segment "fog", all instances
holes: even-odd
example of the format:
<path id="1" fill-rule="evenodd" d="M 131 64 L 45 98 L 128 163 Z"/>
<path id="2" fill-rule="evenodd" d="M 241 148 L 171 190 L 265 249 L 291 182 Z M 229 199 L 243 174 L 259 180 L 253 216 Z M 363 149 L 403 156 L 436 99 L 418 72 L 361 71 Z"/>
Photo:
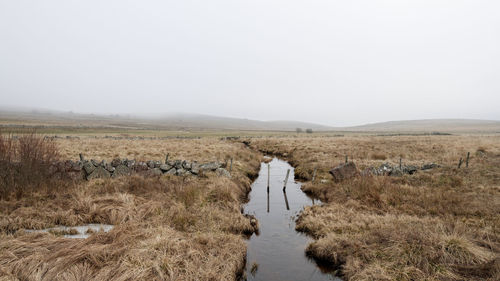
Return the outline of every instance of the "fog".
<path id="1" fill-rule="evenodd" d="M 109 1 L 48 1 L 0 0 L 0 105 L 35 107 L 85 113 L 119 113 L 153 114 L 186 112 L 263 120 L 295 120 L 341 126 L 392 120 L 446 118 L 500 119 L 500 1 L 435 1 L 372 0 L 354 1 L 233 0 L 221 1 Z"/>

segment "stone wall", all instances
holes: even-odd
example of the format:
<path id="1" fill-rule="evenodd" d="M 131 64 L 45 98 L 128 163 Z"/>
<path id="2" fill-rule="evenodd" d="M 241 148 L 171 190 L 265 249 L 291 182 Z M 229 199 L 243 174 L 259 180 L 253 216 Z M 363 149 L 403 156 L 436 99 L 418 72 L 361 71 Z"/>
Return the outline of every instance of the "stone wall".
<path id="1" fill-rule="evenodd" d="M 204 163 L 190 162 L 183 160 L 176 160 L 172 161 L 168 160 L 164 162 L 158 161 L 140 161 L 116 158 L 109 162 L 105 160 L 97 161 L 93 159 L 87 161 L 80 156 L 81 160 L 77 161 L 68 160 L 57 164 L 57 171 L 67 173 L 73 178 L 82 178 L 88 180 L 99 178 L 106 178 L 123 176 L 138 173 L 148 175 L 164 175 L 162 174 L 181 176 L 198 176 L 207 172 L 214 172 L 220 176 L 231 177 L 230 173 L 225 169 L 226 163 L 212 162 Z"/>

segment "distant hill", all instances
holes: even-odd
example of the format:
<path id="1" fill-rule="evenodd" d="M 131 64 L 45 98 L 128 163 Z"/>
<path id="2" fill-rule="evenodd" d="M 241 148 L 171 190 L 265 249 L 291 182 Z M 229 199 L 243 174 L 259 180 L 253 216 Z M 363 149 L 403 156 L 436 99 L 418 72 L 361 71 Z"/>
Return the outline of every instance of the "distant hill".
<path id="1" fill-rule="evenodd" d="M 0 126 L 44 126 L 53 127 L 58 126 L 136 129 L 190 130 L 241 130 L 264 131 L 294 131 L 298 128 L 304 129 L 310 129 L 314 131 L 349 132 L 397 133 L 406 132 L 413 133 L 417 132 L 431 133 L 435 132 L 444 133 L 500 133 L 500 121 L 488 120 L 458 119 L 438 119 L 395 121 L 377 123 L 348 127 L 332 127 L 318 124 L 295 121 L 262 121 L 247 119 L 183 113 L 167 114 L 146 117 L 134 115 L 109 115 L 83 114 L 50 110 L 0 107 Z"/>
<path id="2" fill-rule="evenodd" d="M 423 120 L 391 121 L 344 128 L 343 129 L 351 131 L 386 132 L 442 132 L 444 133 L 463 132 L 480 133 L 478 132 L 500 133 L 500 121 L 490 120 L 462 119 L 425 119 Z"/>
<path id="3" fill-rule="evenodd" d="M 262 121 L 246 119 L 214 116 L 208 115 L 178 113 L 151 117 L 128 115 L 108 115 L 82 114 L 67 112 L 62 112 L 43 110 L 26 110 L 22 111 L 10 109 L 0 109 L 0 125 L 7 126 L 12 125 L 67 126 L 92 127 L 129 128 L 130 129 L 151 129 L 182 130 L 186 129 L 193 130 L 242 130 L 275 131 L 294 131 L 298 128 L 307 129 L 311 129 L 314 131 L 329 131 L 335 129 L 332 127 L 311 123 L 295 121 Z"/>

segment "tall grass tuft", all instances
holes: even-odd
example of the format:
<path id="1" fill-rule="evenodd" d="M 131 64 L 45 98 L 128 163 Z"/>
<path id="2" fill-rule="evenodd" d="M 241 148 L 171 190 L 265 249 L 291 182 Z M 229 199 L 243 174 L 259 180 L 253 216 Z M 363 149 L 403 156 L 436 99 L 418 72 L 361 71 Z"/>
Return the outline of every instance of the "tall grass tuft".
<path id="1" fill-rule="evenodd" d="M 43 186 L 47 187 L 53 178 L 54 174 L 52 167 L 59 159 L 59 154 L 57 146 L 52 140 L 43 137 L 33 132 L 29 134 L 19 136 L 15 136 L 11 134 L 5 135 L 0 132 L 0 198 L 5 198 L 14 193 L 18 196 L 29 190 Z"/>

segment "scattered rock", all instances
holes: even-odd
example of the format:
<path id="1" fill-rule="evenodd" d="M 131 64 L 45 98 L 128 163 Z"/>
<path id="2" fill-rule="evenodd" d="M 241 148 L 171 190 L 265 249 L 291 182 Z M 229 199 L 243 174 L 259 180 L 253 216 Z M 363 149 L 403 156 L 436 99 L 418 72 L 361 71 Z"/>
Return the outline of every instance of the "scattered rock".
<path id="1" fill-rule="evenodd" d="M 217 168 L 216 170 L 216 174 L 219 176 L 223 176 L 229 178 L 231 178 L 231 174 L 226 169 L 222 168 Z"/>
<path id="2" fill-rule="evenodd" d="M 431 169 L 438 168 L 441 166 L 435 163 L 427 163 L 429 164 L 424 164 L 421 168 L 421 170 L 427 170 Z"/>
<path id="3" fill-rule="evenodd" d="M 182 169 L 182 161 L 180 160 L 175 160 L 173 164 L 173 166 L 177 169 Z"/>
<path id="4" fill-rule="evenodd" d="M 171 165 L 165 164 L 161 164 L 159 167 L 160 170 L 164 172 L 166 172 L 173 168 Z"/>
<path id="5" fill-rule="evenodd" d="M 169 175 L 176 175 L 176 170 L 175 168 L 171 168 L 171 169 L 164 173 L 164 174 Z"/>
<path id="6" fill-rule="evenodd" d="M 201 164 L 200 166 L 200 170 L 205 171 L 214 171 L 220 168 L 220 164 L 216 162 L 211 162 L 209 163 Z"/>
<path id="7" fill-rule="evenodd" d="M 130 168 L 125 165 L 121 164 L 116 167 L 114 173 L 113 172 L 113 177 L 125 176 L 130 174 Z"/>
<path id="8" fill-rule="evenodd" d="M 161 175 L 163 174 L 161 170 L 159 168 L 155 168 L 151 170 L 150 171 L 152 175 Z"/>
<path id="9" fill-rule="evenodd" d="M 190 174 L 190 172 L 189 171 L 182 168 L 176 170 L 176 175 L 181 176 L 185 176 Z"/>
<path id="10" fill-rule="evenodd" d="M 182 164 L 182 168 L 187 169 L 185 170 L 190 170 L 191 168 L 191 164 L 189 162 L 185 161 L 183 161 Z"/>
<path id="11" fill-rule="evenodd" d="M 115 170 L 115 166 L 114 168 L 111 164 L 107 163 L 109 164 L 105 164 L 105 168 L 108 172 L 113 173 Z"/>
<path id="12" fill-rule="evenodd" d="M 96 167 L 90 162 L 89 161 L 85 161 L 83 164 L 83 169 L 85 170 L 86 174 L 90 174 L 94 171 Z"/>
<path id="13" fill-rule="evenodd" d="M 99 178 L 108 178 L 110 177 L 110 173 L 104 169 L 105 168 L 98 166 L 100 167 L 95 168 L 95 169 L 91 174 L 87 175 L 87 180 L 89 180 Z"/>
<path id="14" fill-rule="evenodd" d="M 328 172 L 333 176 L 335 182 L 339 182 L 348 179 L 355 177 L 359 175 L 359 172 L 356 166 L 353 162 L 348 162 L 350 163 L 343 164 L 334 168 Z"/>
<path id="15" fill-rule="evenodd" d="M 133 167 L 135 171 L 139 172 L 148 170 L 149 166 L 144 162 L 140 162 L 136 163 Z"/>
<path id="16" fill-rule="evenodd" d="M 402 167 L 403 168 L 402 172 L 405 174 L 409 174 L 411 175 L 417 172 L 419 168 L 416 166 L 411 165 L 407 165 Z"/>
<path id="17" fill-rule="evenodd" d="M 116 168 L 118 166 L 122 164 L 122 161 L 118 158 L 114 158 L 111 162 L 111 166 Z"/>
<path id="18" fill-rule="evenodd" d="M 200 171 L 200 165 L 198 163 L 194 162 L 191 165 L 191 172 L 196 175 L 198 175 Z"/>
<path id="19" fill-rule="evenodd" d="M 125 159 L 125 161 L 123 162 L 127 167 L 131 168 L 135 166 L 136 165 L 136 161 L 135 160 L 131 160 Z"/>

